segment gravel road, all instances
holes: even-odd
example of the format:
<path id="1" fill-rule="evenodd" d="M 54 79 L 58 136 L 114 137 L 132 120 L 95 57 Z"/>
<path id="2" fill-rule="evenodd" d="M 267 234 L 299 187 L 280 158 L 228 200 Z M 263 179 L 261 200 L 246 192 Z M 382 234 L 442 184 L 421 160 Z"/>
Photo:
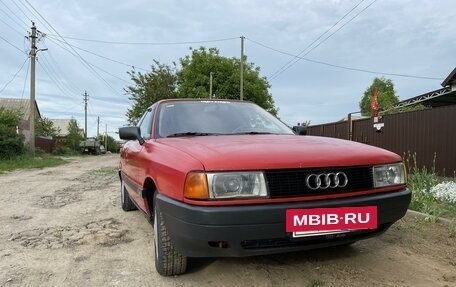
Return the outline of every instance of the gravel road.
<path id="1" fill-rule="evenodd" d="M 426 223 L 422 219 L 409 214 L 380 237 L 359 242 L 351 246 L 305 252 L 248 258 L 198 259 L 190 260 L 191 265 L 187 274 L 174 277 L 162 277 L 155 272 L 153 261 L 153 230 L 144 216 L 138 211 L 125 213 L 120 209 L 119 182 L 116 172 L 118 155 L 68 158 L 69 163 L 58 167 L 29 170 L 23 170 L 0 174 L 0 286 L 230 286 L 427 286 L 456 286 L 456 226 L 444 222 Z"/>

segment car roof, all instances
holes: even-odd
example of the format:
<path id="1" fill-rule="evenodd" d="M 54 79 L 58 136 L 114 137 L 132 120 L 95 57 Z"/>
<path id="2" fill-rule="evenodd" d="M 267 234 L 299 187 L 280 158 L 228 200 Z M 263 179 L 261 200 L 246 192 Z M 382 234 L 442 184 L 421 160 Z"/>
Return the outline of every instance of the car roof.
<path id="1" fill-rule="evenodd" d="M 174 98 L 172 99 L 165 99 L 155 102 L 157 103 L 170 102 L 183 101 L 202 102 L 230 102 L 249 103 L 253 103 L 249 101 L 244 101 L 232 99 L 216 99 L 198 98 Z"/>

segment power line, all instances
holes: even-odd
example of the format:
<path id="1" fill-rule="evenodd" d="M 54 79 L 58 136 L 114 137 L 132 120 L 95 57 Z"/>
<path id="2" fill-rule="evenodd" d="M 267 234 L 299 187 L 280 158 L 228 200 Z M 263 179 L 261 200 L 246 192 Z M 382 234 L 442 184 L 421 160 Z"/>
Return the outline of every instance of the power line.
<path id="1" fill-rule="evenodd" d="M 27 15 L 26 14 L 20 7 L 16 2 L 15 0 L 11 0 L 11 1 L 18 9 L 25 17 L 27 19 L 30 21 L 31 21 L 31 18 Z M 26 25 L 27 27 L 27 23 L 25 23 Z"/>
<path id="2" fill-rule="evenodd" d="M 370 4 L 363 8 L 363 9 L 337 29 L 336 30 L 321 41 L 315 46 L 313 47 L 302 56 L 304 57 L 308 55 L 308 54 L 314 50 L 331 37 L 356 18 L 371 6 L 378 0 L 375 0 L 370 3 Z M 294 62 L 271 78 L 271 80 L 273 80 L 300 60 L 298 57 Z"/>
<path id="3" fill-rule="evenodd" d="M 299 58 L 299 59 L 314 63 L 328 66 L 336 68 L 354 71 L 367 73 L 379 75 L 392 76 L 412 78 L 420 79 L 433 80 L 443 80 L 443 78 L 431 77 L 423 76 L 409 75 L 405 74 L 391 73 L 376 71 L 366 69 L 356 68 L 338 65 L 333 64 L 321 61 L 314 60 L 306 58 L 286 52 L 277 49 L 256 41 L 249 38 L 245 39 L 249 41 L 265 48 L 276 52 L 282 54 L 290 56 Z"/>
<path id="4" fill-rule="evenodd" d="M 44 27 L 47 28 L 47 27 L 46 23 L 43 23 L 35 13 L 27 7 L 28 6 L 20 1 L 22 0 L 17 0 L 17 2 L 21 4 L 36 20 L 38 22 Z M 15 3 L 18 8 L 23 12 L 24 16 L 25 14 L 21 8 Z M 34 21 L 30 20 L 32 23 L 32 25 Z M 26 18 L 30 19 L 32 18 L 28 17 Z M 26 2 L 28 1 L 26 0 L 25 0 Z M 29 4 L 30 6 L 32 5 L 30 4 Z M 39 29 L 38 32 L 40 32 Z M 32 7 L 33 9 L 33 6 Z"/>
<path id="5" fill-rule="evenodd" d="M 3 88 L 0 90 L 0 94 L 4 91 L 9 84 L 14 80 L 20 71 L 21 71 L 28 59 L 26 58 L 25 60 L 18 71 L 16 72 L 11 80 L 5 84 Z"/>
<path id="6" fill-rule="evenodd" d="M 147 69 L 135 66 L 135 65 L 130 64 L 126 63 L 110 58 L 107 57 L 93 52 L 71 44 L 66 44 L 71 46 L 74 48 L 85 52 L 99 57 L 125 66 L 136 68 L 140 70 L 147 71 Z M 64 42 L 56 38 L 49 37 L 50 40 L 55 43 L 55 41 L 62 42 L 62 43 Z"/>
<path id="7" fill-rule="evenodd" d="M 336 30 L 315 46 L 304 55 L 306 55 L 318 47 L 327 40 L 344 27 L 351 22 L 366 10 L 376 2 L 378 0 L 375 0 L 373 1 L 359 12 Z"/>
<path id="8" fill-rule="evenodd" d="M 97 66 L 87 61 L 86 60 L 86 64 L 90 66 L 92 69 L 95 68 L 96 68 L 111 76 L 116 78 L 126 83 L 131 84 L 131 83 L 124 79 L 109 72 L 100 67 Z M 53 43 L 66 51 L 72 55 L 76 57 L 78 56 L 76 54 L 65 47 L 58 43 L 59 42 L 63 42 L 60 40 L 55 39 L 57 40 L 51 42 L 53 42 Z M 72 46 L 73 45 L 67 44 L 68 46 Z M 57 42 L 55 42 L 55 41 L 59 41 Z M 130 64 L 129 66 L 131 67 Z"/>
<path id="9" fill-rule="evenodd" d="M 321 34 L 312 42 L 305 48 L 298 53 L 298 57 L 313 45 L 338 24 L 344 19 L 353 11 L 363 2 L 366 0 L 362 0 L 358 3 L 344 15 L 336 22 L 329 28 L 323 33 Z M 289 65 L 293 65 L 293 61 L 297 59 L 296 57 L 293 57 L 286 63 L 268 77 L 268 78 L 272 78 L 273 77 L 277 74 L 283 69 L 287 67 Z"/>
<path id="10" fill-rule="evenodd" d="M 60 80 L 59 78 L 53 75 L 52 76 L 49 68 L 45 63 L 45 62 L 38 61 L 38 63 L 43 70 L 48 76 L 51 81 L 55 84 L 57 88 L 61 91 L 62 95 L 66 96 L 71 99 L 73 98 L 67 94 L 69 91 L 69 95 L 73 93 L 67 88 L 65 86 Z M 67 89 L 66 90 L 66 91 L 63 90 Z"/>
<path id="11" fill-rule="evenodd" d="M 30 66 L 30 62 L 28 62 L 27 69 L 24 82 L 23 88 L 21 96 L 21 100 L 23 99 L 24 95 L 27 82 L 28 78 L 29 70 Z"/>
<path id="12" fill-rule="evenodd" d="M 1 36 L 0 35 L 0 39 L 1 39 L 13 47 L 18 50 L 22 53 L 26 54 L 27 56 L 27 53 L 26 52 L 22 50 L 18 47 L 7 40 Z"/>
<path id="13" fill-rule="evenodd" d="M 49 61 L 48 63 L 46 57 L 41 57 L 45 61 L 38 62 L 41 67 L 45 72 L 48 76 L 51 81 L 55 84 L 62 94 L 72 101 L 73 101 L 73 107 L 76 102 L 74 96 L 79 94 L 80 93 L 73 88 L 75 87 L 71 87 L 64 82 L 66 81 L 62 81 L 61 77 L 57 76 L 59 75 L 54 68 L 55 67 Z M 49 52 L 45 54 L 51 56 Z M 59 66 L 55 66 L 57 69 L 58 67 Z M 48 66 L 46 62 L 49 64 Z M 62 73 L 59 74 L 62 75 Z"/>
<path id="14" fill-rule="evenodd" d="M 24 0 L 41 18 L 45 21 L 58 36 L 62 38 L 65 43 L 70 47 L 81 61 L 85 64 L 87 68 L 103 81 L 104 83 L 116 93 L 118 93 L 118 91 L 113 88 L 91 65 L 72 47 L 67 43 L 67 42 L 49 22 L 42 16 L 28 0 Z"/>
<path id="15" fill-rule="evenodd" d="M 25 34 L 21 32 L 6 22 L 2 19 L 0 17 L 0 21 L 2 22 L 7 26 L 18 33 L 18 34 L 23 35 Z"/>
<path id="16" fill-rule="evenodd" d="M 56 75 L 60 75 L 57 77 L 60 79 L 64 78 L 65 73 L 59 67 L 56 60 L 53 58 L 52 53 L 48 50 L 49 52 L 42 55 L 44 56 L 39 59 L 45 60 L 43 61 L 47 63 L 50 68 L 51 72 L 52 72 Z M 72 93 L 76 95 L 77 94 L 78 96 L 80 92 L 76 86 L 74 85 L 73 81 L 63 81 L 61 82 L 65 82 L 69 92 L 71 90 Z M 48 61 L 48 55 L 50 59 Z"/>
<path id="17" fill-rule="evenodd" d="M 239 37 L 235 37 L 218 39 L 207 40 L 193 41 L 170 42 L 133 42 L 113 41 L 101 40 L 89 39 L 65 36 L 65 37 L 58 35 L 58 36 L 62 38 L 67 39 L 82 41 L 99 43 L 106 44 L 130 45 L 148 45 L 159 46 L 176 45 L 199 44 L 207 43 L 220 42 L 226 41 L 235 40 L 239 39 Z M 56 35 L 49 34 L 49 36 L 53 36 L 55 37 Z"/>
<path id="18" fill-rule="evenodd" d="M 9 8 L 3 1 L 4 0 L 0 0 L 0 2 L 9 10 L 12 15 L 16 16 L 17 19 L 27 26 L 28 24 L 18 16 L 17 17 L 16 13 Z M 5 13 L 1 8 L 0 10 L 1 10 L 11 19 L 17 24 L 19 25 L 17 26 L 21 26 L 21 24 L 20 24 L 13 19 L 8 13 Z"/>
<path id="19" fill-rule="evenodd" d="M 95 68 L 96 68 L 101 71 L 119 80 L 124 82 L 125 83 L 130 84 L 128 85 L 132 84 L 132 83 L 122 78 L 111 73 L 100 67 L 93 64 L 92 64 L 88 63 Z"/>
<path id="20" fill-rule="evenodd" d="M 93 67 L 98 69 L 103 72 L 107 74 L 128 84 L 132 84 L 131 83 L 124 79 L 109 72 L 104 69 L 89 62 L 86 62 Z M 50 72 L 46 72 L 50 78 L 52 77 L 54 82 L 58 85 L 60 84 L 60 85 L 59 89 L 63 92 L 62 88 L 60 87 L 65 87 L 65 85 L 63 81 L 57 80 L 60 78 L 58 77 L 52 76 Z M 59 70 L 59 72 L 53 74 L 58 74 L 63 75 L 64 73 L 59 69 L 57 65 L 53 65 L 52 63 L 49 62 L 49 66 L 45 65 L 49 71 L 53 70 L 53 66 L 57 69 L 53 71 Z M 55 42 L 53 42 L 61 48 L 65 50 L 72 55 L 75 56 L 73 52 L 62 46 L 59 43 Z M 68 85 L 65 89 L 71 93 L 69 94 L 77 94 L 80 92 L 74 92 L 75 90 L 73 86 L 71 92 Z M 45 58 L 49 55 L 53 60 L 52 53 L 45 53 L 46 57 L 43 58 L 46 62 L 48 60 Z M 97 98 L 92 96 L 93 99 L 99 99 Z M 54 62 L 56 62 L 55 59 Z M 44 66 L 44 61 L 43 64 Z"/>

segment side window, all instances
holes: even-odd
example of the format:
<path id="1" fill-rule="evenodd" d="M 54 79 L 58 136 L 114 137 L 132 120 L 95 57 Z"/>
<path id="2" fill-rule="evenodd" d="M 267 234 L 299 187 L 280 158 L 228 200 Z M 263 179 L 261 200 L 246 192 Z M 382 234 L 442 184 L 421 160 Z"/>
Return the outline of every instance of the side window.
<path id="1" fill-rule="evenodd" d="M 143 116 L 140 122 L 139 121 L 139 125 L 141 133 L 141 137 L 145 139 L 150 139 L 151 137 L 152 120 L 155 109 L 155 106 L 150 107 Z"/>

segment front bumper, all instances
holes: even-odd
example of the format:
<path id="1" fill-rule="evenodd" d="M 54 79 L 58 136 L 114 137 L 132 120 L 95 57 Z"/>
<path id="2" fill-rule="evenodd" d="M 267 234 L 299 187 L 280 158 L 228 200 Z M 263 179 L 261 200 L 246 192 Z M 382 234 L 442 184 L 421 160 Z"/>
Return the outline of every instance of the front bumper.
<path id="1" fill-rule="evenodd" d="M 174 200 L 161 194 L 157 194 L 157 203 L 162 214 L 171 239 L 176 249 L 183 255 L 191 257 L 238 257 L 290 252 L 345 244 L 378 235 L 385 231 L 395 222 L 403 217 L 407 211 L 411 198 L 411 192 L 407 189 L 394 192 L 347 198 L 315 201 L 234 206 L 224 206 L 208 207 L 191 205 Z M 285 214 L 287 209 L 299 209 L 329 207 L 356 206 L 377 206 L 378 230 L 367 230 L 327 236 L 311 237 L 300 239 L 292 238 L 290 233 L 285 232 Z"/>

